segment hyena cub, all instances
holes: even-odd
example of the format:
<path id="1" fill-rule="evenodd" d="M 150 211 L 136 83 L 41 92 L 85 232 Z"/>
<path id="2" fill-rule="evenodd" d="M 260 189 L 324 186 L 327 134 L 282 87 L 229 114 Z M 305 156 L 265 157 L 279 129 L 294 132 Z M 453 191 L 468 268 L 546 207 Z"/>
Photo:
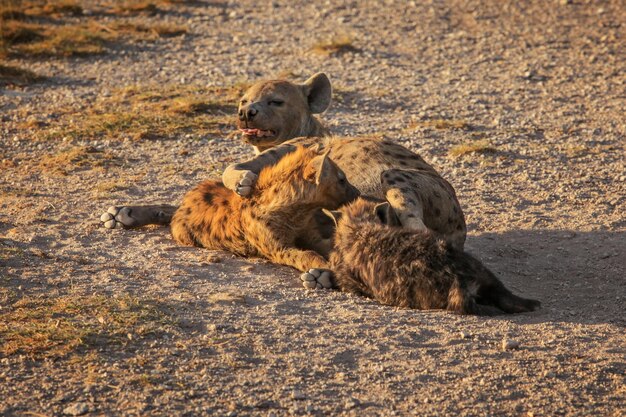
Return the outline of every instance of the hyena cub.
<path id="1" fill-rule="evenodd" d="M 355 199 L 359 191 L 348 182 L 343 172 L 332 162 L 327 153 L 319 155 L 317 150 L 299 147 L 295 152 L 287 155 L 276 165 L 267 167 L 261 171 L 254 191 L 249 199 L 243 199 L 217 181 L 205 181 L 185 195 L 182 203 L 173 216 L 171 228 L 174 239 L 182 244 L 229 251 L 242 256 L 262 256 L 276 263 L 287 265 L 305 271 L 311 268 L 327 268 L 327 260 L 321 255 L 328 255 L 330 243 L 315 232 L 311 233 L 313 217 L 321 208 L 336 208 Z"/>
<path id="2" fill-rule="evenodd" d="M 391 226 L 399 223 L 388 203 L 374 203 L 360 198 L 351 204 L 333 212 L 324 211 L 337 222 L 333 250 L 330 257 L 331 267 L 335 273 L 337 284 L 341 290 L 373 298 L 384 304 L 417 309 L 444 309 L 454 313 L 486 315 L 527 312 L 537 309 L 540 305 L 539 301 L 519 297 L 511 293 L 496 276 L 479 261 L 467 253 L 457 249 L 429 231 L 413 231 Z"/>

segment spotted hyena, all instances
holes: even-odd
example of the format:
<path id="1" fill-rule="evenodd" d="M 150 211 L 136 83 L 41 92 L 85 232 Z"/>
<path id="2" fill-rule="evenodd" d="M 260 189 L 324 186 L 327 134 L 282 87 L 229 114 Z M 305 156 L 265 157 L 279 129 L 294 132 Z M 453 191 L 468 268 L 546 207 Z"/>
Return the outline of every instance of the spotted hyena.
<path id="1" fill-rule="evenodd" d="M 333 137 L 315 115 L 326 110 L 331 101 L 332 89 L 330 81 L 325 74 L 318 73 L 301 84 L 280 80 L 263 81 L 255 84 L 243 96 L 238 107 L 238 125 L 244 141 L 252 145 L 257 155 L 252 160 L 227 167 L 222 178 L 225 186 L 246 198 L 252 192 L 259 174 L 264 167 L 275 164 L 285 155 L 294 151 L 297 145 L 311 146 L 317 145 L 328 151 L 331 158 L 345 173 L 352 184 L 364 195 L 386 200 L 392 205 L 403 227 L 415 230 L 429 230 L 449 241 L 452 246 L 462 250 L 466 236 L 466 226 L 464 216 L 453 187 L 416 153 L 396 143 L 371 137 Z M 175 206 L 160 205 L 156 206 L 139 206 L 111 207 L 100 218 L 108 228 L 125 227 L 129 228 L 152 224 L 168 224 L 176 210 Z"/>
<path id="2" fill-rule="evenodd" d="M 333 212 L 326 211 L 336 223 L 333 250 L 330 257 L 330 265 L 335 274 L 337 286 L 342 290 L 375 299 L 383 304 L 416 309 L 442 309 L 461 314 L 479 314 L 484 315 L 528 312 L 537 309 L 541 304 L 535 300 L 522 298 L 511 293 L 494 274 L 478 260 L 467 253 L 454 247 L 428 230 L 411 230 L 390 226 L 398 223 L 392 208 L 386 202 L 378 204 L 358 198 L 356 201 Z"/>
<path id="3" fill-rule="evenodd" d="M 317 210 L 330 207 L 335 208 L 356 198 L 359 194 L 357 189 L 348 182 L 344 173 L 332 162 L 327 153 L 319 156 L 314 149 L 299 147 L 296 151 L 285 156 L 275 165 L 264 168 L 260 173 L 255 189 L 248 198 L 243 199 L 217 181 L 205 181 L 186 194 L 181 205 L 174 214 L 171 224 L 172 234 L 175 240 L 182 244 L 229 251 L 242 256 L 262 256 L 276 263 L 287 265 L 303 271 L 313 268 L 327 268 L 327 261 L 322 255 L 328 256 L 331 244 L 321 237 L 311 223 Z"/>

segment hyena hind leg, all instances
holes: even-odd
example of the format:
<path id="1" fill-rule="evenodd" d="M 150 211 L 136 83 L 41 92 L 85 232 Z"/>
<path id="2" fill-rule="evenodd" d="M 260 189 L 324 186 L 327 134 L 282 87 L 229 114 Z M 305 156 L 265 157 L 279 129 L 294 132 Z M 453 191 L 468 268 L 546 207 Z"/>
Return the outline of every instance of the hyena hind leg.
<path id="1" fill-rule="evenodd" d="M 502 310 L 507 313 L 521 313 L 534 311 L 541 307 L 541 302 L 537 300 L 520 297 L 512 293 L 507 289 L 503 287 L 504 291 L 500 290 L 492 295 L 493 304 Z"/>
<path id="2" fill-rule="evenodd" d="M 414 193 L 409 193 L 405 192 L 401 189 L 393 187 L 387 190 L 386 194 L 386 198 L 396 215 L 400 225 L 407 229 L 425 231 L 428 229 L 423 220 L 423 208 L 420 201 L 416 198 L 412 197 Z"/>

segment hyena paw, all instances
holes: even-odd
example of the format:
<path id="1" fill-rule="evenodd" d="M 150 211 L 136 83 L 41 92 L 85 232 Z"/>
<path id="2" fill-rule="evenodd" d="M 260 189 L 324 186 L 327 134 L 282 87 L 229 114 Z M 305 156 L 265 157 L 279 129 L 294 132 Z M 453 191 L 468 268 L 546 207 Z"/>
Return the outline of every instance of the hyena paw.
<path id="1" fill-rule="evenodd" d="M 132 211 L 127 207 L 120 207 L 112 206 L 107 209 L 107 211 L 100 216 L 100 220 L 105 228 L 112 229 L 128 227 L 132 227 L 134 220 L 130 215 Z"/>
<path id="2" fill-rule="evenodd" d="M 170 205 L 147 205 L 142 206 L 129 206 L 119 207 L 113 206 L 100 216 L 100 220 L 106 228 L 112 229 L 117 228 L 136 228 L 151 224 L 167 225 L 171 223 L 171 220 L 177 208 Z"/>
<path id="3" fill-rule="evenodd" d="M 336 287 L 333 272 L 329 270 L 323 269 L 310 269 L 310 270 L 301 274 L 300 278 L 302 282 L 304 287 L 308 289 L 331 289 Z"/>
<path id="4" fill-rule="evenodd" d="M 238 181 L 236 189 L 236 193 L 241 196 L 246 197 L 251 194 L 258 177 L 256 174 L 251 171 L 244 171 L 242 175 L 240 180 Z"/>

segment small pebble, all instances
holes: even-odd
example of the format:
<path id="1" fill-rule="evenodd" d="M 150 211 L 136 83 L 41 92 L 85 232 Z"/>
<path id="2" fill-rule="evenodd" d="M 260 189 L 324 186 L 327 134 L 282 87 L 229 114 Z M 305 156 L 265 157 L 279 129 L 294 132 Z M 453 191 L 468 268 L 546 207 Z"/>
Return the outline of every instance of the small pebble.
<path id="1" fill-rule="evenodd" d="M 459 336 L 463 339 L 467 339 L 471 337 L 472 336 L 468 333 L 464 332 L 460 332 Z"/>
<path id="2" fill-rule="evenodd" d="M 219 255 L 215 254 L 210 254 L 206 257 L 206 261 L 210 263 L 218 263 L 222 262 L 222 258 Z"/>
<path id="3" fill-rule="evenodd" d="M 75 403 L 71 405 L 70 405 L 63 410 L 63 414 L 73 416 L 78 416 L 86 414 L 89 410 L 89 408 L 87 404 L 80 402 L 79 403 Z"/>
<path id="4" fill-rule="evenodd" d="M 345 405 L 345 408 L 348 409 L 352 409 L 358 406 L 359 406 L 360 403 L 358 399 L 354 398 L 350 398 L 346 401 Z"/>
<path id="5" fill-rule="evenodd" d="M 502 350 L 507 351 L 505 350 L 509 350 L 518 349 L 520 346 L 519 342 L 518 342 L 514 340 L 507 339 L 503 339 L 502 342 Z"/>
<path id="6" fill-rule="evenodd" d="M 304 394 L 301 390 L 295 389 L 294 389 L 292 393 L 292 398 L 295 400 L 301 400 L 305 399 L 305 395 Z"/>

